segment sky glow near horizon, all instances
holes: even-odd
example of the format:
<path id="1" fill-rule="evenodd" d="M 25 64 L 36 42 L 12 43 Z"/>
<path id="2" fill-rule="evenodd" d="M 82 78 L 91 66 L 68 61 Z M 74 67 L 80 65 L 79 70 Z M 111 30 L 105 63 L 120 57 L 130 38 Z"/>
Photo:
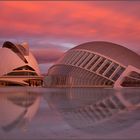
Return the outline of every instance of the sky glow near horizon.
<path id="1" fill-rule="evenodd" d="M 84 43 L 84 42 L 101 40 L 106 41 L 113 42 L 124 46 L 140 54 L 140 2 L 138 1 L 87 1 L 41 1 L 43 2 L 35 1 L 36 2 L 28 1 L 20 1 L 22 2 L 14 1 L 5 1 L 7 2 L 1 1 L 0 4 L 1 5 L 0 12 L 0 32 L 1 30 L 0 39 L 1 46 L 6 39 L 15 43 L 19 43 L 24 41 L 28 42 L 31 50 L 35 55 L 40 65 L 42 73 L 46 73 L 48 68 L 66 51 L 76 45 Z"/>

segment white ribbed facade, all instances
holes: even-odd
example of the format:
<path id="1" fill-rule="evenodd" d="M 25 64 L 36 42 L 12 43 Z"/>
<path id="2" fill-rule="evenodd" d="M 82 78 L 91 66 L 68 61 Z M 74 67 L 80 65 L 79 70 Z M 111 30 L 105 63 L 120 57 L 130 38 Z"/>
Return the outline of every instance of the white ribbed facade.
<path id="1" fill-rule="evenodd" d="M 49 69 L 48 75 L 46 81 L 46 86 L 55 87 L 123 87 L 121 86 L 127 87 L 136 86 L 136 87 L 140 86 L 140 63 L 139 65 L 140 56 L 130 50 L 127 49 L 122 46 L 115 44 L 107 42 L 90 42 L 78 46 L 72 49 L 65 53 L 63 57 L 53 66 Z M 128 84 L 126 80 L 126 78 L 128 80 Z M 127 75 L 125 74 L 127 71 Z M 111 52 L 109 51 L 112 50 Z"/>

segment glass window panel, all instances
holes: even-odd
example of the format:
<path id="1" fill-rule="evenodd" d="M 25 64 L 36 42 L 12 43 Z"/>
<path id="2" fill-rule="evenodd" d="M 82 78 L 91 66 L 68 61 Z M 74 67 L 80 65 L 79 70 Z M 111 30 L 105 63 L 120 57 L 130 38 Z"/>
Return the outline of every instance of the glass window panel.
<path id="1" fill-rule="evenodd" d="M 90 54 L 87 59 L 85 59 L 81 65 L 83 67 L 85 67 L 95 55 L 94 54 Z"/>
<path id="2" fill-rule="evenodd" d="M 75 61 L 73 60 L 77 60 L 75 59 L 80 55 L 80 51 L 74 51 L 72 56 L 70 60 L 69 58 L 70 61 L 67 63 L 71 64 Z"/>
<path id="3" fill-rule="evenodd" d="M 38 75 L 34 72 L 24 72 L 20 71 L 22 72 L 12 72 L 7 74 L 7 75 L 14 76 L 27 76 L 32 75 L 33 76 Z"/>
<path id="4" fill-rule="evenodd" d="M 87 69 L 90 69 L 97 61 L 100 57 L 96 55 L 95 57 L 96 57 L 93 61 L 88 67 Z"/>
<path id="5" fill-rule="evenodd" d="M 69 53 L 65 55 L 64 59 L 63 59 L 65 64 L 68 64 L 71 60 L 75 54 L 75 52 L 69 52 Z"/>
<path id="6" fill-rule="evenodd" d="M 94 69 L 92 70 L 95 71 L 102 65 L 105 60 L 106 59 L 102 58 L 101 59 Z"/>
<path id="7" fill-rule="evenodd" d="M 90 53 L 85 52 L 84 53 L 80 60 L 78 61 L 77 66 L 80 66 L 87 57 L 89 54 Z"/>
<path id="8" fill-rule="evenodd" d="M 111 76 L 118 66 L 118 64 L 113 64 L 109 71 L 104 75 L 109 78 Z"/>
<path id="9" fill-rule="evenodd" d="M 86 52 L 80 51 L 79 55 L 73 60 L 72 64 L 75 65 L 81 58 L 84 54 Z"/>
<path id="10" fill-rule="evenodd" d="M 103 74 L 108 67 L 110 66 L 111 62 L 112 61 L 108 61 L 102 68 L 99 72 L 99 74 Z"/>
<path id="11" fill-rule="evenodd" d="M 125 77 L 125 78 L 122 84 L 121 85 L 121 86 L 126 87 L 140 87 L 140 80 L 137 80 L 129 77 Z"/>
<path id="12" fill-rule="evenodd" d="M 140 74 L 136 72 L 132 71 L 134 72 L 131 72 L 130 76 L 136 78 L 140 79 Z"/>
<path id="13" fill-rule="evenodd" d="M 125 70 L 122 66 L 119 71 L 115 72 L 117 73 L 112 77 L 112 80 L 116 81 L 124 71 Z"/>

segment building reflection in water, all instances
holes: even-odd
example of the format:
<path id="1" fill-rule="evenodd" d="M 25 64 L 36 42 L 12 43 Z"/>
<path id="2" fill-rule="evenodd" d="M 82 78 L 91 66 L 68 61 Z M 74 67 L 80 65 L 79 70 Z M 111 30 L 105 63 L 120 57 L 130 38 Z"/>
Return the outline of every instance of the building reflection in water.
<path id="1" fill-rule="evenodd" d="M 39 88 L 41 89 L 34 88 L 30 89 L 24 88 L 11 88 L 4 90 L 1 87 L 0 94 L 0 126 L 3 131 L 7 132 L 17 129 L 15 128 L 26 130 L 27 126 L 32 119 L 35 115 L 39 107 L 41 95 L 43 94 L 43 96 L 49 106 L 51 110 L 50 111 L 55 113 L 55 111 L 58 112 L 62 119 L 73 129 L 77 129 L 83 131 L 87 133 L 104 134 L 108 133 L 117 132 L 124 130 L 139 122 L 140 118 L 140 96 L 139 89 L 127 88 L 114 90 L 114 89 L 89 88 L 63 88 L 51 89 Z M 40 111 L 46 111 L 43 113 L 45 116 L 41 118 L 41 122 L 36 123 L 41 124 L 41 128 L 37 125 L 39 132 L 42 127 L 43 129 L 42 122 L 44 126 L 45 124 L 45 128 L 50 129 L 47 123 L 43 118 L 47 116 L 46 105 L 44 110 L 43 109 Z M 56 124 L 52 127 L 62 127 Z M 56 121 L 60 117 L 56 116 Z M 41 107 L 45 106 L 44 102 L 43 103 Z M 34 131 L 34 127 L 31 129 Z M 55 118 L 54 116 L 51 116 L 53 113 L 50 116 Z"/>
<path id="2" fill-rule="evenodd" d="M 88 88 L 66 88 L 68 89 L 57 90 L 53 90 L 48 94 L 44 94 L 44 98 L 48 101 L 47 102 L 52 109 L 57 109 L 65 121 L 73 128 L 87 132 L 92 133 L 108 133 L 118 131 L 125 129 L 126 129 L 134 124 L 139 121 L 140 115 L 140 96 L 139 89 L 122 89 L 118 90 L 110 89 L 102 89 L 94 88 L 96 89 Z"/>
<path id="3" fill-rule="evenodd" d="M 0 92 L 0 127 L 1 127 L 3 131 L 8 132 L 16 128 L 20 128 L 25 131 L 28 124 L 36 113 L 38 109 L 40 102 L 40 96 L 36 94 L 31 92 L 27 92 L 26 89 L 23 88 L 22 90 L 20 87 L 20 90 L 14 89 L 6 90 L 6 92 L 2 90 Z"/>

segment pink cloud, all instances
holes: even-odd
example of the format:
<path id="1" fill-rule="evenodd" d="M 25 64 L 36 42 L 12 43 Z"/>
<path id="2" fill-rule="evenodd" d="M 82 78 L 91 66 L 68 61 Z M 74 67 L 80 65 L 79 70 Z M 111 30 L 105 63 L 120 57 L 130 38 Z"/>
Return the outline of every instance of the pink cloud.
<path id="1" fill-rule="evenodd" d="M 42 49 L 44 48 L 40 49 L 33 49 L 31 50 L 34 55 L 36 58 L 39 64 L 48 63 L 54 63 L 61 57 L 64 52 L 58 49 L 49 49 L 51 48 L 47 49 Z"/>
<path id="2" fill-rule="evenodd" d="M 139 3 L 134 1 L 134 2 L 123 1 L 113 2 L 109 1 L 107 2 L 87 1 L 89 2 L 83 1 L 41 1 L 43 2 L 38 1 L 34 2 L 30 1 L 15 2 L 6 1 L 8 2 L 1 1 L 0 18 L 0 32 L 1 30 L 0 38 L 5 40 L 12 39 L 28 41 L 31 45 L 34 53 L 40 63 L 48 63 L 53 62 L 59 58 L 63 52 L 63 48 L 62 44 L 66 43 L 79 44 L 89 41 L 100 40 L 104 40 L 109 41 L 123 45 L 135 51 L 140 52 L 139 43 L 140 45 L 140 15 L 139 11 L 140 7 Z M 48 43 L 54 43 L 59 45 L 49 47 Z M 39 51 L 39 48 L 44 48 L 45 52 L 41 49 L 37 54 L 37 48 Z M 38 42 L 47 42 L 43 44 Z"/>
<path id="3" fill-rule="evenodd" d="M 123 9 L 120 11 L 113 10 L 112 7 L 115 7 L 116 3 L 111 5 L 110 7 L 102 6 L 98 4 L 93 2 L 92 5 L 84 2 L 50 2 L 37 2 L 33 4 L 30 2 L 3 2 L 3 7 L 1 11 L 1 23 L 0 21 L 2 33 L 1 37 L 4 35 L 15 36 L 18 34 L 21 36 L 39 37 L 70 38 L 78 39 L 82 38 L 87 39 L 98 38 L 105 39 L 103 38 L 112 39 L 116 39 L 120 38 L 125 40 L 129 39 L 133 40 L 139 40 L 140 37 L 136 35 L 140 32 L 140 19 L 135 17 L 131 14 L 126 14 L 125 10 Z M 117 6 L 121 5 L 121 1 L 119 5 L 117 2 Z M 131 4 L 127 5 L 131 7 Z M 6 32 L 8 28 L 9 32 Z"/>

